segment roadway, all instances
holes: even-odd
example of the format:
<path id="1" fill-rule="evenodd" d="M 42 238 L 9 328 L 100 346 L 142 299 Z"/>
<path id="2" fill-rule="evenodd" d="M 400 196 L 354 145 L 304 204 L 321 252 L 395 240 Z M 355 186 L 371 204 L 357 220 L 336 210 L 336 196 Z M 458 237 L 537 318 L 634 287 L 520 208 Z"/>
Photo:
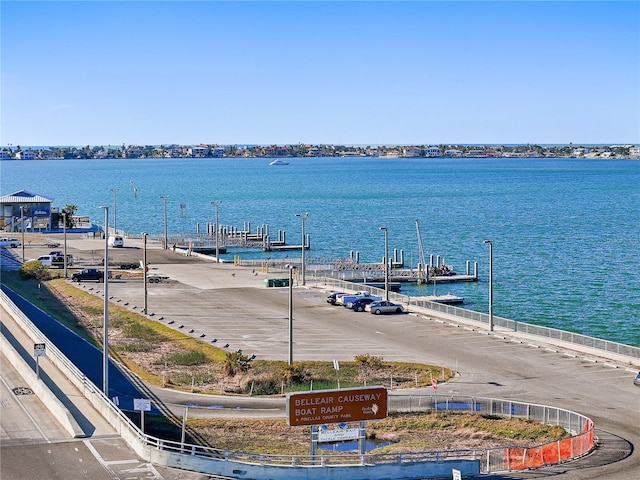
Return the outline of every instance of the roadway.
<path id="1" fill-rule="evenodd" d="M 306 286 L 294 286 L 294 359 L 352 360 L 354 355 L 365 353 L 381 356 L 386 360 L 412 361 L 436 364 L 459 371 L 459 378 L 438 385 L 438 394 L 488 396 L 557 406 L 585 414 L 594 420 L 602 444 L 597 453 L 572 465 L 491 478 L 532 478 L 637 480 L 640 469 L 640 456 L 633 448 L 640 439 L 640 389 L 631 383 L 638 367 L 603 358 L 562 345 L 551 345 L 530 337 L 503 331 L 488 332 L 484 326 L 447 318 L 433 318 L 419 312 L 379 317 L 328 305 L 325 300 L 327 289 L 309 282 Z M 148 285 L 148 309 L 155 319 L 194 336 L 208 342 L 216 338 L 216 346 L 238 349 L 262 359 L 287 359 L 288 352 L 288 288 L 264 288 L 263 279 L 286 276 L 278 273 L 265 274 L 227 264 L 216 264 L 195 257 L 149 247 L 150 272 L 170 276 L 170 282 Z M 140 310 L 144 301 L 142 281 L 121 279 L 110 282 L 109 293 L 113 301 Z M 182 403 L 219 405 L 230 400 L 219 397 L 187 395 L 187 400 L 174 392 L 152 388 L 152 395 L 178 409 Z M 73 240 L 67 244 L 76 257 L 94 259 L 104 242 L 96 240 Z M 128 240 L 126 248 L 109 251 L 116 262 L 137 261 L 143 257 L 139 245 Z M 283 414 L 276 405 L 266 406 L 248 405 L 246 410 L 267 411 L 264 415 Z M 208 410 L 209 415 L 229 415 L 233 408 Z M 101 284 L 87 283 L 82 287 L 99 295 Z"/>

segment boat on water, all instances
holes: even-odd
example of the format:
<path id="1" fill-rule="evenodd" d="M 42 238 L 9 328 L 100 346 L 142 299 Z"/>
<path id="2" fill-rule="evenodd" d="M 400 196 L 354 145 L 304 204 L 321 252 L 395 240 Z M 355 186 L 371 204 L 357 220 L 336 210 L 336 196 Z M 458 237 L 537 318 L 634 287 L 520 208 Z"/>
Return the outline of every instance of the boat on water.
<path id="1" fill-rule="evenodd" d="M 464 297 L 457 296 L 449 293 L 450 294 L 442 295 L 412 297 L 419 300 L 423 300 L 450 305 L 458 305 L 464 303 Z"/>
<path id="2" fill-rule="evenodd" d="M 269 163 L 270 166 L 289 165 L 289 162 L 285 161 L 281 159 L 276 159 Z"/>

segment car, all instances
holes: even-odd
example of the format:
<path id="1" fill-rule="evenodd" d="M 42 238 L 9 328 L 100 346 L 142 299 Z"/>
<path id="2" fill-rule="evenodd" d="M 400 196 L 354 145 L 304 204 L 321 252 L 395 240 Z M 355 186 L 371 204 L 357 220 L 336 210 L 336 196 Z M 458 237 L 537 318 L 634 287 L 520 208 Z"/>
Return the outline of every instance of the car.
<path id="1" fill-rule="evenodd" d="M 639 386 L 640 388 L 640 373 L 638 373 L 635 377 L 633 381 L 634 385 Z"/>
<path id="2" fill-rule="evenodd" d="M 377 315 L 389 313 L 400 313 L 404 312 L 404 308 L 402 305 L 387 301 L 377 301 L 366 305 L 365 310 Z"/>
<path id="3" fill-rule="evenodd" d="M 342 305 L 346 307 L 350 303 L 363 298 L 370 298 L 376 301 L 381 301 L 382 297 L 378 295 L 371 294 L 365 291 L 360 291 L 353 294 L 345 294 L 341 295 L 336 298 L 336 305 Z"/>
<path id="4" fill-rule="evenodd" d="M 334 292 L 327 296 L 327 303 L 334 305 L 336 304 L 336 297 L 340 295 L 344 295 L 346 293 L 342 292 Z"/>
<path id="5" fill-rule="evenodd" d="M 93 268 L 88 268 L 81 271 L 73 273 L 71 281 L 75 282 L 79 282 L 88 280 L 101 281 L 104 279 L 104 275 L 103 271 Z"/>
<path id="6" fill-rule="evenodd" d="M 354 300 L 353 302 L 349 302 L 345 307 L 357 312 L 364 312 L 366 305 L 367 305 L 377 300 L 371 297 L 364 297 Z"/>

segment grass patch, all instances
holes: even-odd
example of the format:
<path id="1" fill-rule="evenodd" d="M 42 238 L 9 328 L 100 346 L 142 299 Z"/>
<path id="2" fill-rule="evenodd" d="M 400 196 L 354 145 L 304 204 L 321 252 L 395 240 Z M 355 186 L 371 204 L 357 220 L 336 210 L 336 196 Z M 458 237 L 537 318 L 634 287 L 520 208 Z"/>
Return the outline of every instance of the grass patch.
<path id="1" fill-rule="evenodd" d="M 210 361 L 205 354 L 200 351 L 195 351 L 193 350 L 191 351 L 176 353 L 160 359 L 160 363 L 166 363 L 175 365 L 188 366 L 192 366 L 201 365 L 209 362 Z"/>

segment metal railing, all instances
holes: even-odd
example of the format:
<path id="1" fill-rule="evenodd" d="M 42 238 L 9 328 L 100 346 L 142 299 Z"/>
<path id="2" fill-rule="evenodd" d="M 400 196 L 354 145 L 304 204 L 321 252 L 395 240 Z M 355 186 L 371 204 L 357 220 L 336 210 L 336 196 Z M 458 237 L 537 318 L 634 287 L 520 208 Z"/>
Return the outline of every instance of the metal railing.
<path id="1" fill-rule="evenodd" d="M 474 449 L 374 454 L 337 453 L 318 455 L 280 455 L 226 450 L 165 440 L 145 434 L 120 410 L 54 345 L 39 330 L 13 302 L 4 291 L 0 291 L 0 302 L 29 333 L 33 339 L 47 344 L 48 356 L 68 377 L 126 441 L 144 458 L 149 458 L 148 448 L 172 453 L 192 455 L 204 458 L 262 465 L 300 467 L 369 465 L 411 462 L 430 462 L 448 460 L 480 460 L 484 472 L 531 468 L 563 462 L 586 454 L 595 446 L 595 440 L 593 423 L 589 418 L 574 412 L 553 407 L 491 398 L 426 395 L 393 395 L 389 397 L 389 410 L 395 412 L 425 412 L 458 411 L 482 413 L 506 417 L 517 417 L 562 427 L 571 434 L 569 438 L 525 449 L 505 447 L 496 449 Z"/>
<path id="2" fill-rule="evenodd" d="M 564 342 L 575 345 L 640 360 L 640 348 L 628 345 L 553 328 L 535 325 L 529 323 L 493 316 L 494 326 L 521 333 Z M 489 325 L 489 315 L 482 313 L 458 307 L 420 299 L 394 292 L 389 292 L 389 299 L 395 302 L 440 314 L 448 315 Z M 317 285 L 343 291 L 350 291 L 365 290 L 379 295 L 385 291 L 375 287 L 366 287 L 361 284 L 328 277 L 318 276 L 307 280 L 307 284 L 313 282 Z"/>

